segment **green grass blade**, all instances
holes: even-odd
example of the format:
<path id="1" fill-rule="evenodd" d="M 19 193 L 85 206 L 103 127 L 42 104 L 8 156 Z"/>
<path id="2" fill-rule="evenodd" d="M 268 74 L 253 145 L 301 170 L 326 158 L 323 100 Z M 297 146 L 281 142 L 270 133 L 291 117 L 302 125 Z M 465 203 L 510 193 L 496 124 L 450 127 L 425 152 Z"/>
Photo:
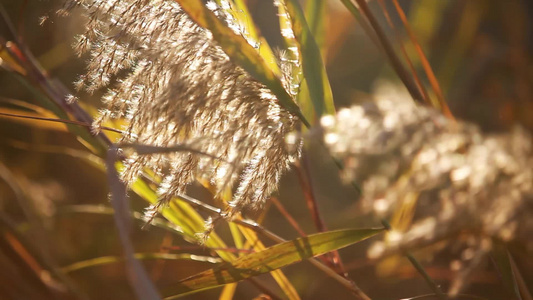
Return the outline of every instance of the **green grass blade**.
<path id="1" fill-rule="evenodd" d="M 296 0 L 285 0 L 285 6 L 286 10 L 289 15 L 292 28 L 295 38 L 298 44 L 298 48 L 300 53 L 301 65 L 305 82 L 302 87 L 308 90 L 308 96 L 311 101 L 315 117 L 310 121 L 314 121 L 324 114 L 334 114 L 335 110 L 333 101 L 333 97 L 327 73 L 322 59 L 320 49 L 315 40 L 312 32 L 307 23 L 302 9 Z M 305 105 L 305 99 L 299 99 L 301 104 Z"/>
<path id="2" fill-rule="evenodd" d="M 325 42 L 325 34 L 326 30 L 325 26 L 327 14 L 326 13 L 326 7 L 327 3 L 325 1 L 317 0 L 310 0 L 306 2 L 305 11 L 305 16 L 310 30 L 324 58 Z"/>
<path id="3" fill-rule="evenodd" d="M 306 121 L 299 108 L 285 89 L 280 80 L 270 68 L 263 58 L 259 54 L 243 37 L 236 34 L 221 21 L 217 18 L 213 12 L 206 8 L 201 0 L 175 0 L 189 16 L 195 22 L 200 26 L 209 30 L 218 44 L 230 58 L 231 60 L 244 69 L 253 77 L 267 86 L 277 97 L 281 105 L 287 110 L 300 118 L 305 125 L 309 127 L 309 123 Z"/>
<path id="4" fill-rule="evenodd" d="M 239 23 L 244 25 L 246 33 L 254 40 L 258 42 L 258 48 L 257 50 L 259 54 L 265 61 L 270 68 L 278 77 L 281 73 L 277 61 L 277 59 L 272 50 L 268 42 L 261 34 L 259 28 L 255 24 L 251 16 L 246 0 L 235 0 L 230 2 L 235 9 L 234 16 L 239 22 Z"/>
<path id="5" fill-rule="evenodd" d="M 275 245 L 259 252 L 254 253 L 238 258 L 232 263 L 225 264 L 219 267 L 199 273 L 183 280 L 176 286 L 172 292 L 175 295 L 165 299 L 174 299 L 183 295 L 220 286 L 229 283 L 237 282 L 244 279 L 273 271 L 297 262 L 335 250 L 348 246 L 380 233 L 384 229 L 347 229 L 316 234 Z"/>

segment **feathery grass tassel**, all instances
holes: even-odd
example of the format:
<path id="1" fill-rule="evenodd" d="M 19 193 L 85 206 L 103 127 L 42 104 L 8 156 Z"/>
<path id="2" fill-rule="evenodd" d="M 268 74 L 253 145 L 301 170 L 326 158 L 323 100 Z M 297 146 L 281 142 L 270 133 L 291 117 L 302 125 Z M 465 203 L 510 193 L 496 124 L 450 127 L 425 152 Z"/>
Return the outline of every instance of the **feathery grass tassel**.
<path id="1" fill-rule="evenodd" d="M 107 119 L 124 118 L 129 122 L 121 142 L 164 147 L 184 144 L 193 145 L 198 153 L 209 153 L 220 159 L 189 152 L 159 153 L 146 155 L 134 154 L 126 161 L 122 178 L 129 183 L 145 168 L 151 168 L 163 179 L 158 191 L 162 199 L 170 199 L 176 195 L 185 194 L 187 186 L 197 178 L 207 179 L 221 194 L 227 187 L 236 187 L 237 192 L 231 204 L 229 216 L 247 206 L 259 208 L 277 187 L 280 176 L 299 155 L 299 149 L 289 151 L 285 141 L 286 135 L 295 130 L 296 118 L 283 108 L 271 90 L 253 78 L 240 67 L 234 64 L 212 38 L 211 33 L 195 24 L 174 1 L 122 0 L 69 0 L 65 7 L 82 7 L 88 19 L 85 32 L 76 44 L 80 55 L 88 51 L 90 55 L 87 71 L 78 84 L 90 92 L 103 88 L 109 89 L 103 99 L 107 106 L 100 114 L 93 126 L 98 129 Z M 211 2 L 208 7 L 228 24 L 232 22 Z M 235 30 L 240 26 L 229 26 Z"/>

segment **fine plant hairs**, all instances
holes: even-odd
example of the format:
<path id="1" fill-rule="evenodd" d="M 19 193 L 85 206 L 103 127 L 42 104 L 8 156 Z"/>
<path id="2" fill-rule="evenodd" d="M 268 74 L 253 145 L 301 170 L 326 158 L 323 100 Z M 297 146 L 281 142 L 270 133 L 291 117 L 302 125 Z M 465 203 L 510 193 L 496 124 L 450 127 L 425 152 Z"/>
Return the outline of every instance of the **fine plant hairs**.
<path id="1" fill-rule="evenodd" d="M 90 92 L 100 89 L 108 89 L 103 99 L 106 105 L 95 121 L 94 127 L 97 131 L 102 123 L 114 118 L 125 118 L 128 122 L 122 142 L 164 147 L 186 144 L 200 153 L 183 152 L 143 155 L 133 154 L 128 157 L 122 177 L 127 182 L 133 182 L 144 168 L 151 168 L 162 180 L 158 192 L 163 204 L 172 198 L 186 193 L 187 186 L 199 178 L 215 186 L 217 195 L 234 187 L 235 193 L 228 212 L 228 217 L 245 207 L 259 208 L 277 187 L 280 176 L 299 155 L 299 147 L 287 147 L 285 136 L 296 129 L 297 119 L 282 107 L 273 92 L 231 61 L 213 39 L 211 33 L 193 22 L 175 1 L 121 0 L 68 0 L 63 13 L 79 7 L 87 18 L 85 33 L 78 38 L 76 48 L 79 54 L 90 53 L 87 70 L 78 83 L 79 88 Z M 235 31 L 239 30 L 231 15 L 210 2 L 210 8 Z M 159 209 L 156 204 L 147 213 L 154 213 Z"/>

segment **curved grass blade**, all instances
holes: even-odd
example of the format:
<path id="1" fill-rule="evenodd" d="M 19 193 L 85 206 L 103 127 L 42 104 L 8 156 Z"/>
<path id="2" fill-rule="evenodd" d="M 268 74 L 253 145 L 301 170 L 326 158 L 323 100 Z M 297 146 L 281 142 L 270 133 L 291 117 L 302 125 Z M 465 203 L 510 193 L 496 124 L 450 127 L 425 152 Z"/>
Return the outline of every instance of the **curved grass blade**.
<path id="1" fill-rule="evenodd" d="M 170 292 L 175 295 L 165 299 L 173 299 L 191 293 L 220 286 L 229 283 L 237 282 L 244 279 L 272 271 L 300 261 L 351 245 L 381 232 L 384 229 L 347 229 L 320 233 L 278 244 L 268 248 L 263 251 L 254 253 L 238 258 L 232 263 L 224 264 L 219 267 L 199 273 L 183 280 Z"/>
<path id="2" fill-rule="evenodd" d="M 185 253 L 181 254 L 159 253 L 137 253 L 133 256 L 139 260 L 188 260 L 193 261 L 210 263 L 212 264 L 221 263 L 222 259 L 206 256 L 202 256 L 191 254 Z M 77 271 L 87 268 L 110 264 L 122 262 L 126 259 L 120 256 L 103 256 L 99 257 L 77 262 L 62 268 L 62 271 L 66 273 Z"/>
<path id="3" fill-rule="evenodd" d="M 0 108 L 0 118 L 14 118 L 16 122 L 30 126 L 37 127 L 44 129 L 60 131 L 67 131 L 67 125 L 75 125 L 87 128 L 91 128 L 91 125 L 83 122 L 71 120 L 67 120 L 50 117 L 43 117 L 38 114 L 33 112 L 29 112 L 16 109 Z M 120 130 L 113 128 L 103 126 L 102 129 L 109 132 L 122 133 Z"/>
<path id="4" fill-rule="evenodd" d="M 102 159 L 96 155 L 84 150 L 79 150 L 61 146 L 28 143 L 17 140 L 10 140 L 6 139 L 6 140 L 0 143 L 19 150 L 39 152 L 44 153 L 59 154 L 68 156 L 85 161 L 88 165 L 93 167 L 98 170 L 104 170 L 104 163 Z"/>
<path id="5" fill-rule="evenodd" d="M 195 22 L 200 26 L 209 30 L 218 44 L 231 59 L 238 65 L 245 69 L 253 77 L 267 86 L 277 97 L 281 105 L 296 116 L 308 127 L 310 126 L 309 122 L 304 117 L 299 108 L 285 89 L 279 78 L 275 74 L 268 66 L 264 60 L 257 52 L 243 37 L 236 34 L 220 20 L 215 15 L 212 11 L 205 7 L 201 0 L 175 0 L 188 15 Z"/>

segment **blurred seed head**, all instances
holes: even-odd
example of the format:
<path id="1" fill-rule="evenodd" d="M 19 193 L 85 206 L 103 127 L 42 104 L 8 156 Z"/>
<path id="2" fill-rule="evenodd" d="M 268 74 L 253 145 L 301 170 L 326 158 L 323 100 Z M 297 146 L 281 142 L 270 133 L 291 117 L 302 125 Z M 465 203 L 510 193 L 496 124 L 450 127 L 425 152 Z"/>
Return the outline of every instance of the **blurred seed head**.
<path id="1" fill-rule="evenodd" d="M 477 237 L 487 236 L 506 241 L 519 240 L 533 251 L 533 225 L 530 219 L 533 212 L 533 145 L 531 134 L 518 127 L 507 133 L 495 135 L 483 134 L 474 124 L 450 121 L 433 109 L 417 106 L 403 90 L 393 84 L 383 83 L 376 90 L 375 101 L 339 110 L 336 116 L 324 116 L 321 121 L 324 142 L 331 153 L 343 162 L 345 167 L 342 176 L 346 181 L 354 181 L 362 185 L 363 194 L 361 204 L 364 210 L 385 217 L 402 207 L 409 195 L 418 195 L 414 223 L 408 230 L 396 234 L 394 241 L 389 239 L 372 247 L 369 252 L 370 257 L 376 258 L 407 249 L 422 247 L 465 232 Z M 481 264 L 479 255 L 488 253 L 486 238 L 477 238 L 483 245 L 472 246 L 476 266 Z M 454 292 L 459 291 L 460 283 L 455 283 Z"/>
<path id="2" fill-rule="evenodd" d="M 199 151 L 219 158 L 185 152 L 145 155 L 130 155 L 122 178 L 131 183 L 144 168 L 150 168 L 163 178 L 158 191 L 163 201 L 185 193 L 188 185 L 198 178 L 207 179 L 220 194 L 229 187 L 236 187 L 231 211 L 238 211 L 245 206 L 260 207 L 276 188 L 281 174 L 299 154 L 299 144 L 291 141 L 291 149 L 287 148 L 286 136 L 294 130 L 295 118 L 280 106 L 276 97 L 270 90 L 233 63 L 213 39 L 210 32 L 196 25 L 175 1 L 153 0 L 68 0 L 64 11 L 80 6 L 87 17 L 86 32 L 77 39 L 76 48 L 80 55 L 88 52 L 87 72 L 79 79 L 78 86 L 90 92 L 107 87 L 107 92 L 103 99 L 107 107 L 100 112 L 94 126 L 97 130 L 105 120 L 124 117 L 128 122 L 123 142 L 165 147 L 185 144 Z M 211 2 L 207 5 L 237 33 L 247 37 L 230 13 Z"/>

